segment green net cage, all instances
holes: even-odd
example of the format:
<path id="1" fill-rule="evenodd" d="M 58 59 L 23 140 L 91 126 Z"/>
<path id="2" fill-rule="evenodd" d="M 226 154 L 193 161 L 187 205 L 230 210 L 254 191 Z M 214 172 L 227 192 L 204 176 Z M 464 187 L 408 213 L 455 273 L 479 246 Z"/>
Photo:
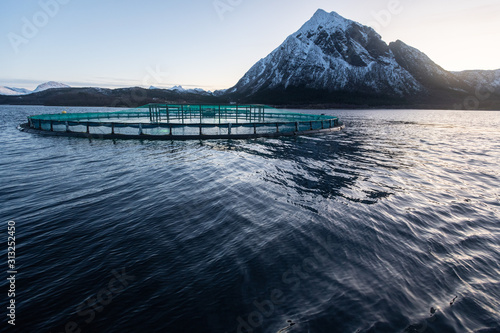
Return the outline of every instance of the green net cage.
<path id="1" fill-rule="evenodd" d="M 325 115 L 317 115 L 288 112 L 264 105 L 232 105 L 149 104 L 136 108 L 110 112 L 79 113 L 43 114 L 28 117 L 28 123 L 21 127 L 25 130 L 45 134 L 54 135 L 119 139 L 170 139 L 175 140 L 192 139 L 272 137 L 290 135 L 297 135 L 338 130 L 344 128 L 337 117 Z"/>

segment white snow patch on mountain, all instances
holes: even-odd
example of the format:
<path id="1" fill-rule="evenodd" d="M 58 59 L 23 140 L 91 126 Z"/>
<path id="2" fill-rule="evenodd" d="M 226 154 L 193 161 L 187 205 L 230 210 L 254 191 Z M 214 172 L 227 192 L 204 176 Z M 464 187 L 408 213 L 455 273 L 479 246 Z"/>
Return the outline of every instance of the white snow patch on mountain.
<path id="1" fill-rule="evenodd" d="M 173 91 L 179 93 L 188 93 L 206 95 L 210 95 L 214 94 L 210 91 L 207 91 L 201 88 L 186 89 L 181 86 L 182 85 L 178 85 L 173 87 L 168 89 L 168 90 Z"/>
<path id="2" fill-rule="evenodd" d="M 35 93 L 43 91 L 50 89 L 61 88 L 71 88 L 70 86 L 62 83 L 51 81 L 44 83 L 39 85 L 33 92 Z"/>
<path id="3" fill-rule="evenodd" d="M 360 89 L 377 93 L 391 93 L 399 95 L 420 90 L 421 86 L 407 71 L 398 64 L 388 46 L 373 29 L 347 19 L 334 12 L 328 13 L 323 10 L 318 10 L 311 19 L 307 22 L 296 32 L 288 37 L 283 44 L 270 53 L 267 57 L 257 62 L 229 92 L 246 91 L 250 94 L 255 93 L 261 89 L 268 88 L 299 86 L 316 89 L 337 90 L 353 90 Z"/>
<path id="4" fill-rule="evenodd" d="M 16 88 L 10 87 L 0 86 L 0 95 L 16 96 L 20 95 L 24 95 L 32 93 L 30 90 L 22 88 Z"/>

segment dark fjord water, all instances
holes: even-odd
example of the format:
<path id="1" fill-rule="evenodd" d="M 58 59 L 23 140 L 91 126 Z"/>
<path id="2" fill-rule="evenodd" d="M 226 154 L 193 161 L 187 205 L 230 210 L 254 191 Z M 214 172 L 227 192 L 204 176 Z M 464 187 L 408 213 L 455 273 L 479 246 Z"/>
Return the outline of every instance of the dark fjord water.
<path id="1" fill-rule="evenodd" d="M 0 186 L 2 243 L 6 245 L 8 220 L 15 220 L 17 241 L 16 328 L 8 327 L 6 316 L 7 272 L 5 267 L 2 279 L 2 332 L 387 332 L 500 332 L 500 112 L 418 111 L 326 111 L 340 116 L 347 126 L 344 132 L 306 137 L 239 141 L 173 142 L 112 141 L 43 137 L 20 132 L 15 128 L 31 114 L 63 111 L 59 108 L 1 106 L 0 111 Z"/>

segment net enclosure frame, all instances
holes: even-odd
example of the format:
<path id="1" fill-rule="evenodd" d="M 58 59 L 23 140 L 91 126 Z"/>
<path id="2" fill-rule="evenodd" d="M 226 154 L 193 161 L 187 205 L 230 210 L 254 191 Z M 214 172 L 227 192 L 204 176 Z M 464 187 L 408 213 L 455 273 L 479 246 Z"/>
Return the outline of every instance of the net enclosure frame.
<path id="1" fill-rule="evenodd" d="M 344 128 L 338 117 L 326 115 L 305 114 L 285 111 L 264 105 L 247 104 L 243 105 L 233 104 L 222 105 L 202 104 L 149 104 L 137 108 L 108 112 L 77 113 L 46 114 L 29 116 L 26 124 L 20 125 L 23 131 L 50 135 L 110 139 L 184 140 L 195 139 L 221 139 L 232 138 L 236 139 L 301 135 L 340 130 Z"/>

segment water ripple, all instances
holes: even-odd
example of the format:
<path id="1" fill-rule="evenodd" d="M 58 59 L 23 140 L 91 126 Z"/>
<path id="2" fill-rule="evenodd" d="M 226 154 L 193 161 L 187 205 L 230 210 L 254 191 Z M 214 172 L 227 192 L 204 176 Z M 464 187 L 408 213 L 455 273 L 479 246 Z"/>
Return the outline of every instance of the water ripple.
<path id="1" fill-rule="evenodd" d="M 18 239 L 19 296 L 18 321 L 24 332 L 62 332 L 67 322 L 75 322 L 83 332 L 498 332 L 500 328 L 500 175 L 499 114 L 494 112 L 414 111 L 320 111 L 340 116 L 347 126 L 343 132 L 315 136 L 277 139 L 186 141 L 182 142 L 114 141 L 41 137 L 20 132 L 15 128 L 28 115 L 51 111 L 44 107 L 4 106 L 0 109 L 1 176 L 0 215 L 4 221 L 15 219 Z M 109 294 L 110 283 L 124 270 L 131 278 L 121 290 Z M 68 112 L 81 112 L 88 109 L 70 108 Z M 88 301 L 102 297 L 99 305 Z M 464 125 L 473 118 L 475 127 Z"/>

